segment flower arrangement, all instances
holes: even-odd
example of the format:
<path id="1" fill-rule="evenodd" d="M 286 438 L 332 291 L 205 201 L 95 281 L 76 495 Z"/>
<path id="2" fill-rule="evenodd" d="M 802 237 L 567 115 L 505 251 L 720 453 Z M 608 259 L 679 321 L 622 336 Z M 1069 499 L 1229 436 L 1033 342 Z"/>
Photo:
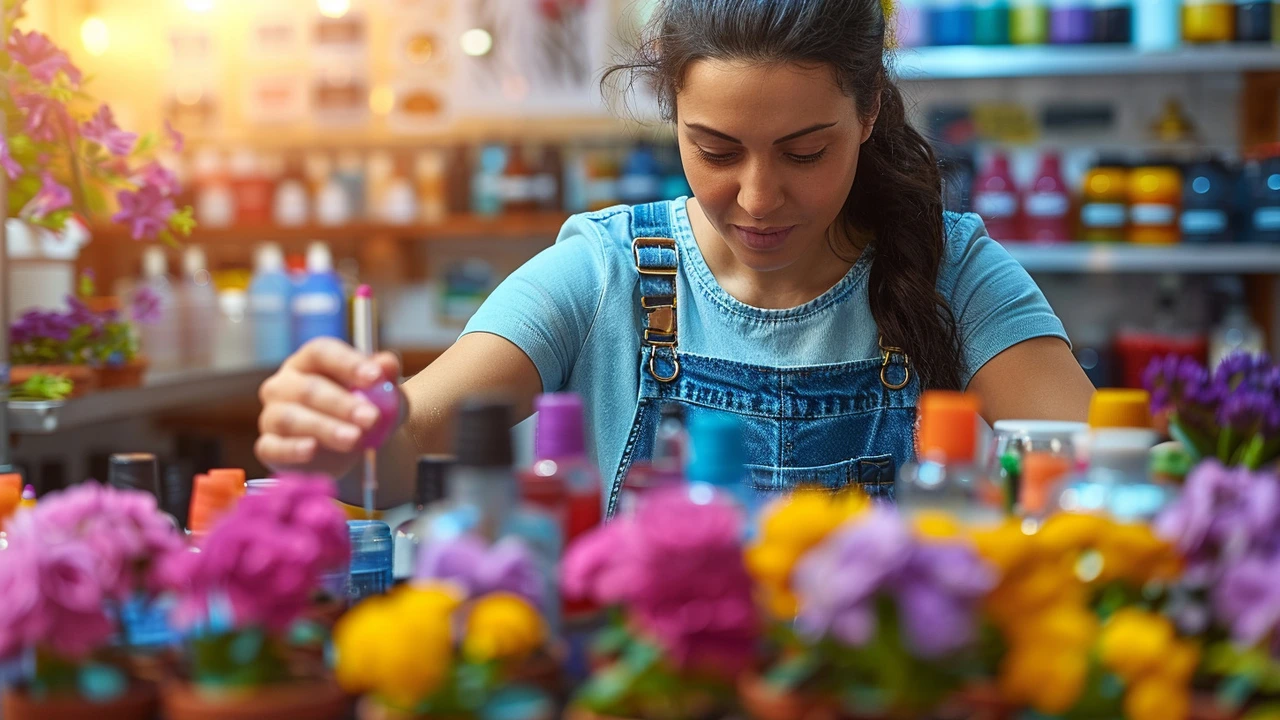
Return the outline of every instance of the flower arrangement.
<path id="1" fill-rule="evenodd" d="M 16 28 L 26 0 L 6 0 L 2 17 L 5 45 L 1 52 L 7 89 L 0 103 L 9 121 L 4 138 L 0 138 L 0 168 L 10 180 L 8 214 L 38 227 L 60 232 L 74 213 L 87 217 L 109 212 L 111 195 L 117 208 L 110 220 L 127 225 L 134 240 L 159 240 L 170 244 L 190 233 L 194 226 L 191 208 L 177 209 L 175 199 L 180 189 L 176 177 L 156 160 L 162 143 L 155 135 L 141 136 L 118 127 L 109 105 L 93 103 L 84 93 L 84 77 L 65 52 L 42 33 Z M 167 149 L 181 153 L 183 138 L 166 124 Z"/>
<path id="2" fill-rule="evenodd" d="M 34 697 L 79 696 L 98 703 L 116 700 L 129 691 L 129 677 L 123 662 L 111 653 L 124 605 L 135 596 L 152 597 L 165 588 L 164 569 L 172 559 L 186 555 L 186 544 L 174 525 L 158 511 L 154 497 L 148 493 L 104 487 L 92 481 L 47 496 L 33 509 L 16 513 L 6 525 L 8 542 L 0 566 L 0 659 L 22 652 L 34 652 L 34 671 L 26 690 Z"/>
<path id="3" fill-rule="evenodd" d="M 1144 383 L 1151 392 L 1153 410 L 1169 414 L 1170 432 L 1197 461 L 1214 458 L 1224 465 L 1257 469 L 1273 464 L 1280 455 L 1280 368 L 1266 356 L 1237 353 L 1226 358 L 1211 372 L 1193 359 L 1173 355 L 1153 361 L 1145 372 Z"/>
<path id="4" fill-rule="evenodd" d="M 131 323 L 122 319 L 117 310 L 94 311 L 78 298 L 70 296 L 66 298 L 69 310 L 61 311 L 27 310 L 10 328 L 11 361 L 16 365 L 65 365 L 118 366 L 129 363 L 137 357 L 138 348 Z"/>
<path id="5" fill-rule="evenodd" d="M 653 493 L 631 518 L 618 520 L 583 535 L 571 546 L 562 564 L 562 589 L 569 599 L 586 599 L 613 610 L 613 623 L 598 635 L 594 649 L 602 663 L 575 696 L 574 705 L 584 712 L 621 717 L 666 718 L 699 718 L 733 705 L 735 677 L 753 664 L 761 623 L 752 598 L 753 587 L 742 556 L 742 521 L 735 507 L 719 497 L 706 502 L 695 501 L 683 487 Z"/>

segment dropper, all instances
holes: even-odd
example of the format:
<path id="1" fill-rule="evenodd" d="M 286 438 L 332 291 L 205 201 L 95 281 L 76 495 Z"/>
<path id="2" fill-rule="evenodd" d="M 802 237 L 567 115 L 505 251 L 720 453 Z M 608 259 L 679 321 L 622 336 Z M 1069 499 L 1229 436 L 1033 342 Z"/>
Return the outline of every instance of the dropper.
<path id="1" fill-rule="evenodd" d="M 353 333 L 356 350 L 371 358 L 376 351 L 375 342 L 373 296 L 371 287 L 365 283 L 358 287 L 353 302 Z M 374 515 L 378 481 L 376 472 L 377 448 L 365 448 L 362 484 L 363 506 L 366 517 L 372 519 Z"/>

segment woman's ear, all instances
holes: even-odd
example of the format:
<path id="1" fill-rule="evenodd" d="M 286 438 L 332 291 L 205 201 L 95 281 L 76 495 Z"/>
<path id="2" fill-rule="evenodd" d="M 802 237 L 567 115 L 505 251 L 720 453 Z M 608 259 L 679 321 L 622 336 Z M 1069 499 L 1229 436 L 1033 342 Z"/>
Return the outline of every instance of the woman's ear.
<path id="1" fill-rule="evenodd" d="M 871 136 L 881 108 L 881 102 L 879 94 L 877 94 L 872 109 L 868 116 L 863 120 L 862 127 L 862 135 L 860 140 L 860 144 L 865 143 Z"/>

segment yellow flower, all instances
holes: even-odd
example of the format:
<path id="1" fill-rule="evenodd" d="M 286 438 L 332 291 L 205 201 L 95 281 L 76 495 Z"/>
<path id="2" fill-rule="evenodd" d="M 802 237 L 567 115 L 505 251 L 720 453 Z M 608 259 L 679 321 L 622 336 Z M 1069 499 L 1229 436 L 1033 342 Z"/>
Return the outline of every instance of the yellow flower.
<path id="1" fill-rule="evenodd" d="M 1010 520 L 1000 525 L 975 531 L 972 535 L 972 539 L 980 555 L 1004 574 L 1034 559 L 1038 551 L 1036 540 L 1023 532 L 1020 520 Z"/>
<path id="2" fill-rule="evenodd" d="M 1158 676 L 1170 682 L 1185 686 L 1189 685 L 1200 660 L 1200 647 L 1194 640 L 1179 640 L 1167 651 L 1160 666 L 1155 670 Z"/>
<path id="3" fill-rule="evenodd" d="M 1153 580 L 1174 578 L 1179 571 L 1179 560 L 1175 550 L 1171 545 L 1158 537 L 1149 525 L 1134 523 L 1112 523 L 1104 533 L 1096 549 L 1102 554 L 1104 562 L 1099 582 L 1104 583 L 1117 580 L 1126 580 L 1140 585 Z"/>
<path id="4" fill-rule="evenodd" d="M 1184 720 L 1189 713 L 1190 701 L 1190 692 L 1186 686 L 1167 682 L 1157 678 L 1152 678 L 1135 683 L 1127 689 L 1123 703 L 1126 720 Z"/>
<path id="5" fill-rule="evenodd" d="M 917 514 L 912 521 L 917 535 L 927 540 L 950 540 L 960 536 L 963 528 L 952 514 L 938 511 L 925 511 Z"/>
<path id="6" fill-rule="evenodd" d="M 481 661 L 519 659 L 526 657 L 545 642 L 547 633 L 544 621 L 533 606 L 521 597 L 508 593 L 493 593 L 478 600 L 473 607 L 468 619 L 464 644 L 464 649 L 468 656 Z"/>
<path id="7" fill-rule="evenodd" d="M 1046 645 L 1033 645 L 1025 647 L 1015 647 L 1006 656 L 1002 664 L 998 682 L 1002 695 L 1010 702 L 1027 704 L 1042 713 L 1052 715 L 1064 713 L 1076 704 L 1084 688 L 1088 672 L 1088 662 L 1086 653 L 1062 650 Z"/>
<path id="8" fill-rule="evenodd" d="M 1058 649 L 1069 649 L 1084 653 L 1092 646 L 1097 635 L 1098 627 L 1096 616 L 1085 607 L 1074 603 L 1063 602 L 1037 612 L 1017 615 L 1011 620 L 1006 622 L 1006 633 L 1011 645 L 1031 647 L 1039 646 Z"/>
<path id="9" fill-rule="evenodd" d="M 1099 644 L 1099 652 L 1102 663 L 1130 682 L 1157 671 L 1174 645 L 1175 638 L 1173 624 L 1165 618 L 1140 610 L 1127 608 L 1118 611 L 1111 617 L 1103 628 Z"/>
<path id="10" fill-rule="evenodd" d="M 763 514 L 757 541 L 745 551 L 747 569 L 761 586 L 766 607 L 778 617 L 790 617 L 796 613 L 796 600 L 791 591 L 790 582 L 792 571 L 799 558 L 847 521 L 869 507 L 869 500 L 860 492 L 849 491 L 834 495 L 823 490 L 803 489 L 772 504 Z"/>
<path id="11" fill-rule="evenodd" d="M 1037 534 L 1039 540 L 1049 551 L 1067 554 L 1074 554 L 1096 546 L 1109 529 L 1110 521 L 1100 516 L 1076 513 L 1058 513 L 1047 519 Z"/>

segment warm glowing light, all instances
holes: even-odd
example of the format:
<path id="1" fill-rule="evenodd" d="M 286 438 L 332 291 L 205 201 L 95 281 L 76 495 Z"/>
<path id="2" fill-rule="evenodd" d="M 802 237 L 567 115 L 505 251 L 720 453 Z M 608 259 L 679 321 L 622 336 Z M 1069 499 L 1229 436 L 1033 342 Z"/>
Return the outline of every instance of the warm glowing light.
<path id="1" fill-rule="evenodd" d="M 395 93 L 389 86 L 381 85 L 376 87 L 370 92 L 369 102 L 371 111 L 376 114 L 381 115 L 387 115 L 394 109 L 395 103 Z"/>
<path id="2" fill-rule="evenodd" d="M 350 10 L 351 6 L 350 0 L 317 0 L 317 6 L 320 14 L 328 18 L 337 19 L 343 17 Z"/>
<path id="3" fill-rule="evenodd" d="M 464 53 L 470 56 L 477 57 L 486 55 L 492 50 L 493 44 L 493 39 L 490 33 L 483 29 L 475 28 L 466 31 L 461 35 L 460 40 L 461 46 Z"/>
<path id="4" fill-rule="evenodd" d="M 195 84 L 186 84 L 179 87 L 175 90 L 175 99 L 181 104 L 187 106 L 193 106 L 199 103 L 203 96 L 203 92 L 202 88 Z"/>
<path id="5" fill-rule="evenodd" d="M 211 11 L 214 5 L 214 0 L 185 0 L 186 7 L 193 12 L 200 13 L 205 13 Z"/>
<path id="6" fill-rule="evenodd" d="M 101 56 L 108 50 L 110 43 L 110 33 L 106 22 L 98 16 L 88 16 L 81 25 L 80 33 L 82 42 L 87 52 L 94 56 Z"/>

